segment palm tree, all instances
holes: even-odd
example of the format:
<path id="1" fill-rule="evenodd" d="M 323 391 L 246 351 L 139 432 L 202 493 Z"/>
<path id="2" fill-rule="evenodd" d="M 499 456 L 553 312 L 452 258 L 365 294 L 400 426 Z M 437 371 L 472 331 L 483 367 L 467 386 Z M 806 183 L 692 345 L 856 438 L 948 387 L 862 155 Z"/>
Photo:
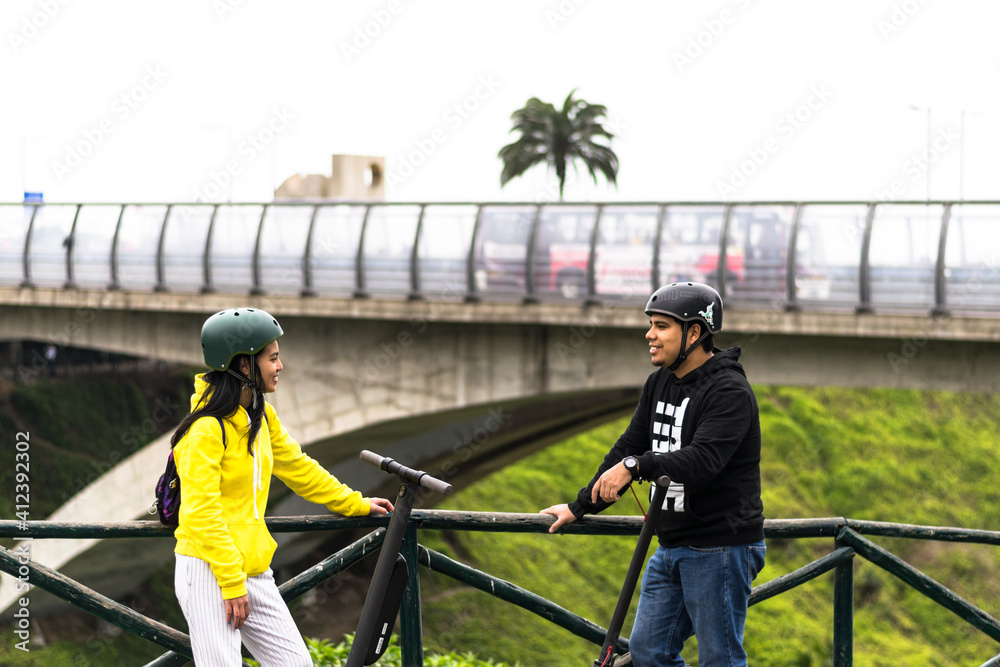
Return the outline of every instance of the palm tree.
<path id="1" fill-rule="evenodd" d="M 597 184 L 597 171 L 601 172 L 608 181 L 616 185 L 618 158 L 609 145 L 594 140 L 602 136 L 610 142 L 614 135 L 602 126 L 601 120 L 606 114 L 606 106 L 591 104 L 581 99 L 573 99 L 574 89 L 567 97 L 561 110 L 534 97 L 528 100 L 524 107 L 513 112 L 511 117 L 514 122 L 511 132 L 519 131 L 521 135 L 517 140 L 503 147 L 498 153 L 502 161 L 501 186 L 540 163 L 545 163 L 554 168 L 559 182 L 559 198 L 563 198 L 567 162 L 582 160 Z"/>

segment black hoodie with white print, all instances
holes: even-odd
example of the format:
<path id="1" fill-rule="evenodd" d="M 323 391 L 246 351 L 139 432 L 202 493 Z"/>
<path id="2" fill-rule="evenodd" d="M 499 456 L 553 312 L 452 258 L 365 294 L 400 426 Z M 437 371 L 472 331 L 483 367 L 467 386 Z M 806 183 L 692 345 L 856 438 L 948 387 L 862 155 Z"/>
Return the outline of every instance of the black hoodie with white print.
<path id="1" fill-rule="evenodd" d="M 761 438 L 758 408 L 754 394 L 739 361 L 740 347 L 724 350 L 714 348 L 714 354 L 701 366 L 679 379 L 669 370 L 660 368 L 648 377 L 630 424 L 604 459 L 595 476 L 568 507 L 577 516 L 599 512 L 611 505 L 602 501 L 591 503 L 591 488 L 601 474 L 629 455 L 637 457 L 640 478 L 648 481 L 667 474 L 671 482 L 657 528 L 659 543 L 666 547 L 688 546 L 701 547 L 745 544 L 763 540 L 763 513 L 760 479 Z"/>

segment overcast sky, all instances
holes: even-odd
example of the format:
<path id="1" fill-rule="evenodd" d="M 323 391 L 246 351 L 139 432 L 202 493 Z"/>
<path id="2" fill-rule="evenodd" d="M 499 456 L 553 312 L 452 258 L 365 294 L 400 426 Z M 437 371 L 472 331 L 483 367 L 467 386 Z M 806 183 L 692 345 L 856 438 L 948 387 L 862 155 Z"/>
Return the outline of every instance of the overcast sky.
<path id="1" fill-rule="evenodd" d="M 571 175 L 566 200 L 924 199 L 929 195 L 925 155 L 931 145 L 930 197 L 997 200 L 1000 101 L 998 95 L 1000 3 L 975 0 L 851 0 L 821 3 L 798 0 L 716 0 L 705 2 L 578 0 L 479 2 L 400 0 L 349 3 L 312 0 L 5 0 L 0 11 L 0 122 L 0 201 L 20 201 L 23 190 L 44 192 L 46 201 L 117 201 L 270 200 L 275 186 L 292 173 L 329 173 L 331 153 L 385 156 L 392 200 L 541 200 L 555 198 L 554 176 L 540 167 L 500 190 L 498 149 L 511 140 L 509 115 L 532 95 L 559 104 L 574 87 L 581 98 L 607 106 L 621 164 L 617 187 Z"/>

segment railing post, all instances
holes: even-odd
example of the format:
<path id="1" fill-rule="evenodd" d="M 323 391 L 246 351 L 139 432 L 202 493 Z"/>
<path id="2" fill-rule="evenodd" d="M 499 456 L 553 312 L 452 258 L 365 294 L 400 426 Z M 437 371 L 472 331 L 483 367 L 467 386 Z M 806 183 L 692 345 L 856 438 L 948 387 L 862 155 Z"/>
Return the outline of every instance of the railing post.
<path id="1" fill-rule="evenodd" d="M 720 233 L 716 279 L 718 286 L 717 290 L 719 294 L 723 299 L 727 299 L 726 273 L 728 260 L 727 257 L 728 252 L 729 232 L 734 205 L 729 203 L 726 207 L 722 227 Z"/>
<path id="2" fill-rule="evenodd" d="M 316 204 L 313 208 L 308 228 L 305 249 L 302 262 L 303 282 L 302 289 L 299 296 L 316 296 L 317 293 L 314 288 L 313 281 L 313 240 L 315 225 L 320 206 Z"/>
<path id="3" fill-rule="evenodd" d="M 949 313 L 947 305 L 946 250 L 946 245 L 953 203 L 948 203 L 944 205 L 939 235 L 939 245 L 936 260 L 934 282 L 935 304 L 931 311 L 932 317 L 947 317 Z"/>
<path id="4" fill-rule="evenodd" d="M 38 204 L 33 206 L 30 220 L 26 232 L 22 260 L 23 278 L 20 284 L 20 288 L 27 288 L 34 287 L 31 270 L 31 248 L 36 217 L 39 210 L 43 204 Z"/>
<path id="5" fill-rule="evenodd" d="M 870 248 L 874 217 L 877 203 L 870 203 L 867 212 L 861 247 L 861 256 L 859 262 L 859 302 L 856 308 L 856 314 L 862 314 L 872 313 L 870 278 Z"/>
<path id="6" fill-rule="evenodd" d="M 423 233 L 423 227 L 426 205 L 421 203 L 413 243 L 411 250 L 410 263 L 410 293 L 408 297 L 409 300 L 420 300 L 424 298 L 422 292 L 422 287 L 420 279 L 419 254 L 419 248 Z"/>
<path id="7" fill-rule="evenodd" d="M 663 229 L 667 215 L 668 205 L 662 204 L 659 211 L 654 235 L 651 274 L 651 293 L 656 291 L 660 287 L 662 282 L 661 273 L 661 248 Z"/>
<path id="8" fill-rule="evenodd" d="M 267 215 L 268 210 L 271 204 L 265 204 L 262 209 L 262 213 L 258 222 L 258 226 L 252 258 L 252 285 L 249 293 L 252 295 L 262 295 L 266 292 L 263 287 L 262 280 L 261 254 L 262 250 L 262 240 L 264 232 L 264 225 Z"/>
<path id="9" fill-rule="evenodd" d="M 66 250 L 66 280 L 64 284 L 64 289 L 75 289 L 76 287 L 74 272 L 73 251 L 76 238 L 76 229 L 82 204 L 77 204 L 70 232 L 64 243 Z M 114 274 L 114 268 L 112 264 L 112 274 Z"/>
<path id="10" fill-rule="evenodd" d="M 408 579 L 400 611 L 402 667 L 422 667 L 423 663 L 422 630 L 418 559 L 417 527 L 415 521 L 409 521 L 406 527 L 401 552 L 407 563 Z"/>
<path id="11" fill-rule="evenodd" d="M 833 634 L 834 656 L 833 667 L 852 667 L 853 663 L 853 591 L 854 587 L 853 576 L 853 558 L 836 566 L 834 574 L 834 621 Z M 836 548 L 844 546 L 838 538 L 835 543 Z"/>
<path id="12" fill-rule="evenodd" d="M 203 294 L 215 292 L 212 279 L 212 256 L 213 238 L 218 210 L 220 205 L 215 203 L 210 219 L 206 237 L 204 252 L 202 259 L 203 285 L 200 291 Z"/>
<path id="13" fill-rule="evenodd" d="M 110 257 L 110 269 L 111 282 L 108 286 L 107 290 L 118 290 L 122 288 L 120 279 L 119 250 L 121 229 L 124 216 L 127 206 L 123 204 L 120 209 L 111 246 Z M 75 240 L 75 228 L 76 222 L 74 219 L 74 242 Z M 73 281 L 72 275 L 69 280 Z"/>
<path id="14" fill-rule="evenodd" d="M 479 204 L 473 226 L 468 254 L 466 260 L 466 291 L 465 302 L 476 302 L 480 300 L 477 287 L 475 271 L 477 242 L 482 221 L 484 204 Z"/>
<path id="15" fill-rule="evenodd" d="M 597 243 L 599 236 L 600 226 L 603 215 L 604 205 L 600 204 L 597 206 L 595 218 L 589 239 L 588 256 L 586 272 L 585 291 L 585 303 L 591 305 L 599 303 L 597 299 L 596 282 L 596 253 Z"/>
<path id="16" fill-rule="evenodd" d="M 524 272 L 525 286 L 525 295 L 523 299 L 524 303 L 538 303 L 537 288 L 534 273 L 534 266 L 537 249 L 537 238 L 542 212 L 544 205 L 540 203 L 536 205 L 535 213 L 531 225 L 527 241 Z"/>
<path id="17" fill-rule="evenodd" d="M 373 205 L 369 203 L 366 207 L 359 234 L 358 243 L 355 258 L 355 289 L 353 295 L 356 298 L 367 298 L 370 296 L 366 286 L 366 275 L 364 261 L 364 255 L 365 239 L 371 212 Z"/>
<path id="18" fill-rule="evenodd" d="M 165 281 L 165 261 L 164 257 L 165 247 L 165 239 L 168 222 L 174 205 L 168 204 L 163 218 L 157 243 L 156 266 L 156 273 L 157 279 L 154 288 L 154 292 L 168 291 Z"/>
<path id="19" fill-rule="evenodd" d="M 797 297 L 796 275 L 797 253 L 797 242 L 801 221 L 802 203 L 797 203 L 795 206 L 786 255 L 786 298 L 785 311 L 798 310 Z"/>

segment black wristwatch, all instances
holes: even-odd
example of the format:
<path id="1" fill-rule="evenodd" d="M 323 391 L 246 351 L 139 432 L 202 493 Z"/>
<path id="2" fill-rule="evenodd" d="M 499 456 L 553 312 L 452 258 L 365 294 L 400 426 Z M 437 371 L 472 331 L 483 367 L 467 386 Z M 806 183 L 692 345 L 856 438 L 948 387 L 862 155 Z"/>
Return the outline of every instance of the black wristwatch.
<path id="1" fill-rule="evenodd" d="M 637 480 L 639 477 L 638 462 L 635 456 L 629 456 L 624 458 L 622 462 L 624 466 L 629 472 L 633 481 Z"/>

